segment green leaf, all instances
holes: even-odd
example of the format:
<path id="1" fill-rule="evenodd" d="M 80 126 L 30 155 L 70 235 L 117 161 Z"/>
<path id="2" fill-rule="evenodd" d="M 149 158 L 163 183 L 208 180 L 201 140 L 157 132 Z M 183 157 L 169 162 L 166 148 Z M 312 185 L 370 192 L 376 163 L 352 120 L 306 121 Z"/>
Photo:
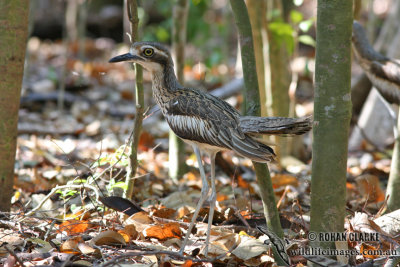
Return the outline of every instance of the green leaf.
<path id="1" fill-rule="evenodd" d="M 269 22 L 269 27 L 272 33 L 278 35 L 278 36 L 282 36 L 287 35 L 292 36 L 294 31 L 293 27 L 290 24 L 282 22 L 271 22 L 270 24 Z"/>
<path id="2" fill-rule="evenodd" d="M 111 186 L 113 187 L 110 188 L 114 188 L 116 187 L 121 188 L 125 190 L 129 189 L 128 188 L 128 185 L 124 182 L 120 181 L 122 182 L 118 182 Z"/>
<path id="3" fill-rule="evenodd" d="M 87 182 L 87 180 L 85 179 L 75 179 L 74 181 L 73 179 L 73 184 L 83 184 Z"/>
<path id="4" fill-rule="evenodd" d="M 290 24 L 282 22 L 273 22 L 269 24 L 269 28 L 272 34 L 273 38 L 275 38 L 279 46 L 280 45 L 285 44 L 287 48 L 289 55 L 293 52 L 294 48 L 294 36 L 295 32 L 293 28 Z"/>
<path id="5" fill-rule="evenodd" d="M 303 20 L 303 16 L 302 13 L 299 12 L 295 10 L 291 10 L 290 13 L 290 19 L 294 24 L 298 24 L 299 23 Z"/>
<path id="6" fill-rule="evenodd" d="M 309 35 L 300 35 L 298 38 L 299 42 L 301 42 L 301 43 L 315 47 L 316 43 L 314 39 Z"/>
<path id="7" fill-rule="evenodd" d="M 192 2 L 194 5 L 198 5 L 203 1 L 201 0 L 192 0 Z"/>
<path id="8" fill-rule="evenodd" d="M 314 21 L 314 19 L 308 19 L 310 20 L 306 20 L 299 23 L 299 28 L 304 32 L 308 32 L 312 25 L 313 25 Z"/>
<path id="9" fill-rule="evenodd" d="M 161 27 L 157 27 L 156 34 L 157 39 L 161 42 L 166 42 L 169 38 L 170 34 L 169 33 L 165 28 Z"/>
<path id="10" fill-rule="evenodd" d="M 67 196 L 73 196 L 78 193 L 77 191 L 73 190 L 69 191 L 64 195 Z"/>

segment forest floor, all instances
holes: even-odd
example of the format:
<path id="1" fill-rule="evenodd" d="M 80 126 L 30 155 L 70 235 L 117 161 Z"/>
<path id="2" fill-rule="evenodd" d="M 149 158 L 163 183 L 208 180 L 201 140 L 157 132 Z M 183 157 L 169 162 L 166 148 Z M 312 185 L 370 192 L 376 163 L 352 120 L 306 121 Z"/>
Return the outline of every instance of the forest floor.
<path id="1" fill-rule="evenodd" d="M 86 60 L 66 59 L 62 43 L 50 43 L 31 38 L 28 45 L 28 60 L 26 68 L 21 103 L 15 181 L 12 212 L 0 221 L 0 260 L 3 265 L 44 266 L 106 266 L 130 264 L 129 266 L 225 266 L 229 264 L 245 266 L 272 266 L 274 262 L 268 236 L 258 230 L 256 226 L 265 226 L 262 203 L 251 162 L 226 151 L 217 158 L 217 210 L 214 216 L 209 257 L 204 257 L 203 248 L 207 223 L 208 204 L 202 209 L 185 256 L 177 255 L 200 194 L 201 184 L 196 160 L 191 148 L 187 147 L 187 171 L 177 182 L 168 177 L 168 128 L 159 111 L 152 107 L 150 76 L 144 72 L 146 102 L 149 107 L 139 145 L 139 166 L 134 186 L 134 204 L 120 197 L 125 185 L 124 181 L 128 166 L 129 144 L 135 111 L 133 100 L 134 71 L 126 64 L 106 64 L 111 55 L 121 54 L 126 47 L 117 47 L 108 39 L 87 40 L 85 52 Z M 399 236 L 393 236 L 390 220 L 381 213 L 385 202 L 384 188 L 390 168 L 390 150 L 380 151 L 365 143 L 362 150 L 350 152 L 348 162 L 346 237 L 340 244 L 340 248 L 350 253 L 349 264 L 356 265 L 372 259 L 378 262 L 387 260 L 385 252 L 398 245 Z M 300 143 L 298 157 L 282 157 L 280 163 L 269 164 L 282 225 L 288 243 L 284 243 L 293 266 L 307 265 L 307 259 L 298 251 L 308 248 L 310 239 L 310 197 L 311 163 L 310 132 L 303 137 L 294 140 Z M 217 77 L 227 70 L 232 79 L 234 71 L 227 66 L 208 69 L 200 66 L 184 68 L 190 84 L 212 90 L 226 82 L 217 78 L 206 81 L 205 76 Z M 353 240 L 349 237 L 354 233 L 379 234 L 379 240 Z M 57 89 L 60 83 L 60 77 L 65 77 L 66 87 L 62 109 Z M 311 114 L 312 98 L 297 105 Z M 234 95 L 227 100 L 238 108 L 242 100 L 240 95 Z M 77 55 L 77 47 L 72 45 L 69 59 Z"/>

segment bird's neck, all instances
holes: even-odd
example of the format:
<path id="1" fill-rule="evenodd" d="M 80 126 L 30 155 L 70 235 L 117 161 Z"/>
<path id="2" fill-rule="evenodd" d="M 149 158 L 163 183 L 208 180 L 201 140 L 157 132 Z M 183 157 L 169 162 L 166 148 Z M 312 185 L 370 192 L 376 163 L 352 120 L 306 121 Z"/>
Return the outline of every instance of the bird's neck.
<path id="1" fill-rule="evenodd" d="M 383 61 L 387 60 L 387 58 L 374 50 L 372 46 L 369 43 L 366 37 L 364 36 L 357 36 L 357 37 L 353 42 L 353 46 L 355 50 L 356 54 L 357 57 L 362 60 L 367 61 Z"/>
<path id="2" fill-rule="evenodd" d="M 182 88 L 177 79 L 175 75 L 174 68 L 168 65 L 163 68 L 163 69 L 152 72 L 152 84 L 153 94 L 158 104 L 162 109 L 163 113 L 166 111 L 167 105 L 176 95 L 175 90 Z"/>

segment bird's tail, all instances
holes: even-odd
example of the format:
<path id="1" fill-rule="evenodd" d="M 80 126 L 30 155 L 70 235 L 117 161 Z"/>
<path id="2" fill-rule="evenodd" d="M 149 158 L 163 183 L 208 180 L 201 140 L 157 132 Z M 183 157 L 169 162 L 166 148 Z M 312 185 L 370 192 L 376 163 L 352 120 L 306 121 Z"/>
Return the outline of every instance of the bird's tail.
<path id="1" fill-rule="evenodd" d="M 243 132 L 251 135 L 255 134 L 272 135 L 300 135 L 305 133 L 309 131 L 312 127 L 312 120 L 311 116 L 300 118 L 271 117 L 242 116 L 240 119 L 240 126 Z"/>

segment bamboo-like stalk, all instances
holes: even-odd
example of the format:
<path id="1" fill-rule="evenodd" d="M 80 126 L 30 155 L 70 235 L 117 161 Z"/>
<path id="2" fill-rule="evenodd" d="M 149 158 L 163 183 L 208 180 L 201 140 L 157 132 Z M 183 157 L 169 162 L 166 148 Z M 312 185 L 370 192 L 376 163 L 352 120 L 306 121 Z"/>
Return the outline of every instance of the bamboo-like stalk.
<path id="1" fill-rule="evenodd" d="M 239 36 L 243 73 L 245 86 L 244 87 L 244 95 L 243 109 L 245 115 L 260 116 L 260 97 L 257 74 L 252 34 L 252 30 L 249 17 L 246 6 L 243 0 L 230 0 L 230 2 L 238 30 Z M 279 213 L 277 209 L 274 191 L 273 192 L 272 182 L 267 164 L 264 164 L 253 162 L 262 200 L 267 226 L 278 236 L 283 238 L 283 231 L 280 222 Z M 280 257 L 275 247 L 273 247 L 274 257 L 279 266 L 286 266 L 285 262 Z"/>
<path id="2" fill-rule="evenodd" d="M 400 208 L 400 199 L 399 195 L 400 185 L 400 137 L 398 133 L 400 132 L 400 112 L 397 119 L 397 134 L 394 146 L 390 171 L 386 193 L 387 198 L 388 196 L 387 209 L 385 212 L 389 213 Z"/>
<path id="3" fill-rule="evenodd" d="M 312 176 L 311 191 L 311 230 L 317 233 L 324 232 L 343 232 L 344 226 L 346 195 L 346 175 L 348 144 L 348 137 L 351 114 L 351 100 L 350 96 L 351 78 L 351 43 L 353 18 L 352 1 L 342 0 L 319 0 L 317 11 L 317 38 L 316 42 L 315 91 L 314 110 Z M 335 242 L 321 242 L 317 240 L 311 243 L 315 247 L 335 247 Z"/>
<path id="4" fill-rule="evenodd" d="M 269 23 L 274 22 L 275 17 L 269 21 L 266 19 L 264 20 L 265 26 L 263 26 L 267 29 L 268 43 L 269 64 L 270 80 L 270 84 L 267 84 L 268 98 L 269 116 L 274 116 L 287 117 L 289 114 L 289 109 L 290 101 L 288 92 L 291 81 L 291 77 L 287 45 L 280 39 L 281 37 L 276 35 L 270 30 Z M 277 159 L 278 163 L 280 162 L 280 158 L 289 154 L 290 150 L 288 139 L 277 136 L 274 136 L 275 142 L 279 145 L 276 147 Z M 271 1 L 266 1 L 267 9 L 268 13 L 279 11 L 280 13 L 278 19 L 283 19 L 283 7 L 280 0 L 275 0 Z"/>
<path id="5" fill-rule="evenodd" d="M 248 0 L 246 1 L 253 34 L 254 50 L 256 64 L 258 83 L 259 87 L 261 116 L 268 116 L 267 109 L 266 84 L 266 70 L 264 62 L 268 60 L 267 54 L 264 51 L 264 45 L 268 45 L 267 35 L 266 30 L 263 23 L 263 16 L 266 16 L 264 1 L 256 0 Z"/>
<path id="6" fill-rule="evenodd" d="M 260 116 L 260 104 L 256 66 L 253 47 L 252 32 L 249 18 L 246 6 L 243 0 L 230 0 L 230 2 L 239 34 L 243 71 L 245 84 L 244 97 L 244 114 L 251 116 Z M 278 236 L 282 237 L 283 233 L 279 219 L 279 214 L 276 207 L 276 203 L 271 180 L 267 164 L 253 163 L 260 188 L 267 224 Z"/>
<path id="7" fill-rule="evenodd" d="M 175 71 L 177 75 L 178 80 L 183 86 L 184 82 L 184 72 L 183 74 L 184 66 L 185 53 L 186 37 L 186 29 L 189 6 L 189 0 L 176 0 L 173 10 L 173 24 L 172 45 L 172 49 L 174 58 L 175 66 Z M 185 173 L 186 167 L 184 154 L 185 144 L 180 138 L 176 136 L 172 130 L 170 130 L 169 135 L 169 175 L 176 183 L 180 177 Z"/>
<path id="8" fill-rule="evenodd" d="M 129 160 L 129 169 L 126 180 L 127 188 L 125 192 L 124 191 L 124 196 L 129 199 L 132 199 L 132 195 L 134 183 L 133 179 L 136 174 L 138 164 L 137 157 L 139 138 L 141 133 L 142 127 L 142 123 L 144 115 L 144 104 L 143 81 L 143 71 L 141 65 L 135 64 L 136 81 L 135 92 L 135 101 L 136 111 L 133 132 L 133 138 L 131 142 Z M 131 24 L 131 34 L 132 42 L 136 42 L 138 39 L 138 26 L 139 22 L 138 13 L 138 7 L 137 0 L 127 0 L 127 11 L 129 20 Z"/>

